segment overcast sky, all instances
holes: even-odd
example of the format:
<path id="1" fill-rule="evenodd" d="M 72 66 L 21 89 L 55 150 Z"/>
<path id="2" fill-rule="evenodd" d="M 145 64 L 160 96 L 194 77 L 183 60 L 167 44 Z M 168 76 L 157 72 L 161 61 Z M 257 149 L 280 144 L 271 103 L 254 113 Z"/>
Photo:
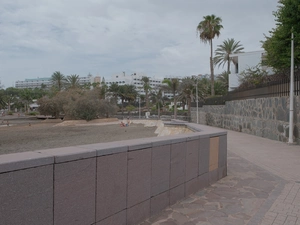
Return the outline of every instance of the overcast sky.
<path id="1" fill-rule="evenodd" d="M 54 71 L 59 71 L 66 75 L 75 74 L 85 76 L 89 73 L 109 79 L 112 74 L 121 74 L 123 70 L 128 74 L 135 72 L 158 78 L 162 78 L 166 76 L 187 76 L 193 74 L 210 74 L 209 63 L 210 52 L 209 45 L 200 42 L 196 32 L 196 27 L 204 16 L 214 14 L 222 18 L 223 29 L 219 38 L 214 40 L 215 47 L 228 38 L 233 38 L 244 46 L 246 51 L 254 51 L 261 50 L 261 41 L 276 24 L 272 12 L 277 10 L 277 0 L 115 0 L 0 0 L 0 79 L 5 88 L 15 85 L 15 81 L 27 78 L 50 77 Z M 216 69 L 216 73 L 222 72 L 224 68 Z"/>

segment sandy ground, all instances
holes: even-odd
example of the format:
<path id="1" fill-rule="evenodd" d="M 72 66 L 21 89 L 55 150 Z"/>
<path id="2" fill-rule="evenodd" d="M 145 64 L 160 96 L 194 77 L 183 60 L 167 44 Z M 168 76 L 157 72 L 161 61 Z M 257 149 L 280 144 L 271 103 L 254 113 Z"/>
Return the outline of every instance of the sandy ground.
<path id="1" fill-rule="evenodd" d="M 100 120 L 92 122 L 79 121 L 77 122 L 67 121 L 66 125 L 62 125 L 62 120 L 45 120 L 12 118 L 5 117 L 0 119 L 0 154 L 5 154 L 19 152 L 45 149 L 71 146 L 87 144 L 109 142 L 115 141 L 157 136 L 155 133 L 156 127 L 146 127 L 142 124 L 132 124 L 128 127 L 120 127 L 118 120 L 110 121 L 105 121 L 102 124 Z M 9 123 L 9 126 L 6 125 L 8 119 Z"/>

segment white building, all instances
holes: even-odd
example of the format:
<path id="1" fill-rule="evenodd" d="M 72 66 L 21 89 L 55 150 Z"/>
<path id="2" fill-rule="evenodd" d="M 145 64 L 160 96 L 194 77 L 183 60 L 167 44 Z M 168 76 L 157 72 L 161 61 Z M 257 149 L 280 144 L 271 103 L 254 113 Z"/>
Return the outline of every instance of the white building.
<path id="1" fill-rule="evenodd" d="M 27 78 L 23 81 L 16 81 L 15 83 L 15 87 L 18 88 L 22 89 L 27 88 L 33 89 L 36 88 L 41 88 L 42 84 L 45 85 L 46 85 L 47 88 L 52 86 L 51 78 L 49 77 L 43 77 L 45 78 L 41 78 L 27 79 Z"/>
<path id="2" fill-rule="evenodd" d="M 139 74 L 135 73 L 134 73 L 130 75 L 126 75 L 124 71 L 120 76 L 120 74 L 116 75 L 112 75 L 110 79 L 106 80 L 105 84 L 109 87 L 111 84 L 116 83 L 119 85 L 123 85 L 127 84 L 128 85 L 134 85 L 139 94 L 144 95 L 145 95 L 145 93 L 143 87 L 143 83 L 142 78 L 146 76 L 147 77 L 149 78 L 150 87 L 153 89 L 157 88 L 161 85 L 163 80 L 149 77 L 147 75 L 140 73 Z"/>
<path id="3" fill-rule="evenodd" d="M 43 78 L 39 78 L 27 79 L 27 78 L 23 81 L 16 81 L 15 83 L 15 87 L 21 89 L 28 88 L 32 89 L 37 88 L 41 88 L 44 84 L 46 88 L 50 88 L 52 85 L 51 77 L 45 77 Z M 84 77 L 79 77 L 79 84 L 82 85 L 89 83 L 93 83 L 94 81 L 93 76 L 89 75 Z"/>
<path id="4" fill-rule="evenodd" d="M 241 73 L 247 69 L 252 68 L 257 66 L 262 69 L 267 71 L 269 75 L 270 74 L 272 73 L 272 69 L 268 67 L 262 66 L 262 62 L 267 52 L 263 51 L 254 51 L 250 52 L 240 53 L 234 54 L 230 54 L 230 58 L 236 63 L 231 63 L 231 68 L 229 76 L 229 89 L 227 90 L 231 91 L 238 87 L 239 85 L 239 78 Z"/>

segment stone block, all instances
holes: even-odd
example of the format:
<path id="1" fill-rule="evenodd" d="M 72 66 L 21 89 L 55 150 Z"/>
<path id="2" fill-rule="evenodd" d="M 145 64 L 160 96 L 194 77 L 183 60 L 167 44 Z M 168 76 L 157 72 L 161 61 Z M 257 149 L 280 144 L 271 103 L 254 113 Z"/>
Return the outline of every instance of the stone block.
<path id="1" fill-rule="evenodd" d="M 227 164 L 227 135 L 224 135 L 219 137 L 219 146 L 218 163 L 218 167 L 225 167 Z"/>
<path id="2" fill-rule="evenodd" d="M 198 177 L 199 185 L 199 190 L 207 187 L 210 185 L 209 182 L 209 172 L 208 172 L 204 174 L 203 174 Z"/>
<path id="3" fill-rule="evenodd" d="M 128 209 L 127 210 L 127 225 L 136 225 L 150 217 L 150 199 L 146 201 L 138 204 Z"/>
<path id="4" fill-rule="evenodd" d="M 96 223 L 95 219 L 96 177 L 96 157 L 94 158 L 86 159 L 75 161 L 58 164 L 55 164 L 54 185 L 54 224 L 59 225 L 63 225 L 70 224 L 74 225 L 91 224 Z"/>
<path id="5" fill-rule="evenodd" d="M 170 191 L 165 191 L 167 192 L 160 193 L 160 194 L 155 196 L 151 198 L 151 208 L 150 215 L 152 216 L 159 213 L 169 206 L 170 199 L 169 192 Z"/>
<path id="6" fill-rule="evenodd" d="M 130 145 L 128 146 L 128 150 L 131 151 L 143 149 L 147 149 L 152 147 L 152 139 L 150 138 L 146 139 L 148 138 L 143 138 L 139 139 L 134 139 L 130 140 Z"/>
<path id="7" fill-rule="evenodd" d="M 186 197 L 197 192 L 200 188 L 200 180 L 197 178 L 199 177 L 195 178 L 185 183 L 185 195 Z"/>
<path id="8" fill-rule="evenodd" d="M 185 181 L 185 171 L 186 151 L 186 142 L 183 142 L 181 143 L 172 144 L 171 147 L 171 162 L 170 181 L 170 188 L 172 188 L 179 185 L 184 183 Z"/>
<path id="9" fill-rule="evenodd" d="M 185 181 L 188 181 L 193 179 L 197 177 L 198 176 L 199 166 L 199 152 L 200 140 L 198 139 L 190 141 L 187 142 L 186 159 L 186 170 Z"/>
<path id="10" fill-rule="evenodd" d="M 21 153 L 16 153 L 10 154 L 0 155 L 0 173 L 19 170 L 24 169 L 42 166 L 49 165 L 54 163 L 54 157 L 36 152 L 19 152 Z"/>
<path id="11" fill-rule="evenodd" d="M 219 167 L 218 170 L 218 180 L 219 180 L 227 176 L 227 166 L 223 166 L 225 167 Z"/>
<path id="12" fill-rule="evenodd" d="M 126 225 L 126 210 L 124 210 L 122 211 L 117 213 L 103 220 L 96 223 L 96 225 Z"/>
<path id="13" fill-rule="evenodd" d="M 151 148 L 135 151 L 128 152 L 128 180 L 127 201 L 127 209 L 150 198 L 151 180 Z"/>
<path id="14" fill-rule="evenodd" d="M 152 165 L 151 192 L 151 196 L 154 196 L 158 194 L 166 191 L 169 189 L 170 179 L 170 145 L 166 145 L 162 146 L 152 147 Z"/>
<path id="15" fill-rule="evenodd" d="M 172 205 L 176 203 L 177 201 L 182 200 L 185 196 L 185 185 L 183 184 L 181 185 L 180 185 L 171 189 L 170 192 L 170 205 Z"/>
<path id="16" fill-rule="evenodd" d="M 209 171 L 212 171 L 217 169 L 218 168 L 219 148 L 219 137 L 212 137 L 214 138 L 210 138 L 210 146 L 209 163 Z"/>
<path id="17" fill-rule="evenodd" d="M 209 173 L 209 183 L 210 185 L 218 181 L 219 177 L 218 172 L 218 167 L 217 169 L 210 171 L 209 171 L 208 175 Z"/>
<path id="18" fill-rule="evenodd" d="M 97 208 L 96 217 L 96 222 L 101 220 L 125 209 L 126 205 L 127 173 L 127 152 L 99 157 L 97 159 L 97 195 L 96 210 Z"/>
<path id="19" fill-rule="evenodd" d="M 79 147 L 73 146 L 69 147 L 66 147 L 50 149 L 34 151 L 36 152 L 51 156 L 55 157 L 54 158 L 55 163 L 61 163 L 65 162 L 78 160 L 95 157 L 96 155 L 96 151 L 92 149 Z"/>
<path id="20" fill-rule="evenodd" d="M 210 145 L 210 139 L 208 138 L 201 138 L 200 140 L 199 157 L 199 170 L 198 175 L 201 175 L 207 173 L 209 171 L 209 167 Z"/>
<path id="21" fill-rule="evenodd" d="M 0 174 L 0 224 L 7 225 L 27 224 L 34 225 L 53 225 L 53 165 L 48 165 L 46 166 L 37 167 L 6 173 Z"/>

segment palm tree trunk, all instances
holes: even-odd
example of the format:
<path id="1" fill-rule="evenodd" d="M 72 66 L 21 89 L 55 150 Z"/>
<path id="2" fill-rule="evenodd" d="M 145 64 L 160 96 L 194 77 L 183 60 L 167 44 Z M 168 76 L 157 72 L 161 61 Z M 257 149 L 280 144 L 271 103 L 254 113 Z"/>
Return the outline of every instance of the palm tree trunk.
<path id="1" fill-rule="evenodd" d="M 227 63 L 227 73 L 230 74 L 230 58 Z"/>
<path id="2" fill-rule="evenodd" d="M 145 94 L 146 102 L 146 106 L 148 112 L 149 110 L 149 106 L 148 95 L 148 91 L 147 90 Z"/>
<path id="3" fill-rule="evenodd" d="M 213 46 L 212 39 L 210 40 L 211 52 L 210 62 L 211 76 L 211 95 L 213 96 L 215 95 L 214 86 L 214 74 L 213 59 Z"/>
<path id="4" fill-rule="evenodd" d="M 174 101 L 174 119 L 177 119 L 177 101 L 175 96 L 175 92 L 173 93 Z"/>
<path id="5" fill-rule="evenodd" d="M 160 119 L 160 102 L 158 102 L 158 119 Z"/>
<path id="6" fill-rule="evenodd" d="M 189 98 L 187 99 L 188 105 L 188 116 L 191 117 L 191 98 Z"/>

